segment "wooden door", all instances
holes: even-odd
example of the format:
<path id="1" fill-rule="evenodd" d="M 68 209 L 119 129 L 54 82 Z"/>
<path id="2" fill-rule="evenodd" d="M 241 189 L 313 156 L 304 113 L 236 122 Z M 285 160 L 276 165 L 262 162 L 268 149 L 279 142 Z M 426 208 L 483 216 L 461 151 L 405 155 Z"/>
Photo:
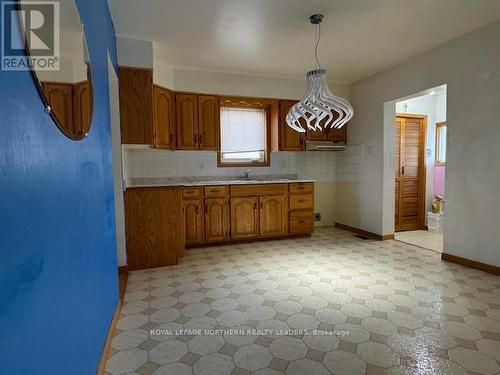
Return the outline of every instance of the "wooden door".
<path id="1" fill-rule="evenodd" d="M 202 95 L 198 95 L 198 120 L 199 122 L 198 127 L 199 131 L 198 138 L 199 150 L 219 150 L 220 118 L 219 105 L 217 96 Z"/>
<path id="2" fill-rule="evenodd" d="M 43 90 L 49 105 L 51 108 L 53 113 L 62 129 L 68 136 L 73 137 L 75 132 L 74 131 L 73 106 L 73 84 L 57 83 L 45 82 L 43 85 Z"/>
<path id="3" fill-rule="evenodd" d="M 119 67 L 119 74 L 120 115 L 122 144 L 153 144 L 153 130 L 152 79 L 152 71 L 147 69 Z"/>
<path id="4" fill-rule="evenodd" d="M 88 82 L 82 82 L 77 84 L 73 88 L 73 107 L 74 129 L 75 136 L 79 138 L 83 136 L 88 133 L 91 124 L 92 108 L 92 97 L 91 88 Z"/>
<path id="5" fill-rule="evenodd" d="M 204 212 L 202 199 L 191 199 L 183 201 L 184 211 L 184 219 L 185 223 L 184 227 L 185 233 L 186 245 L 193 245 L 200 244 L 204 242 L 204 223 L 203 212 Z"/>
<path id="6" fill-rule="evenodd" d="M 396 121 L 395 174 L 395 227 L 397 231 L 424 229 L 425 225 L 425 148 L 426 116 L 412 115 L 402 115 L 397 117 Z"/>
<path id="7" fill-rule="evenodd" d="M 125 197 L 125 205 L 128 266 L 132 269 L 140 269 L 165 266 L 177 264 L 178 257 L 183 255 L 185 242 L 184 238 L 182 202 L 182 188 L 135 188 L 126 190 Z"/>
<path id="8" fill-rule="evenodd" d="M 225 241 L 228 236 L 228 214 L 227 199 L 223 198 L 205 198 L 205 238 L 207 243 Z"/>
<path id="9" fill-rule="evenodd" d="M 249 197 L 232 197 L 230 201 L 231 211 L 230 215 L 231 227 L 231 239 L 245 239 L 258 237 L 259 231 L 259 225 L 258 200 L 257 196 L 253 196 Z"/>
<path id="10" fill-rule="evenodd" d="M 170 149 L 176 149 L 176 142 L 175 115 L 174 96 L 172 92 L 160 86 L 154 85 L 153 88 L 153 100 L 154 122 L 154 144 L 155 148 Z"/>
<path id="11" fill-rule="evenodd" d="M 291 107 L 296 103 L 296 101 L 282 100 L 280 103 L 279 133 L 279 151 L 304 151 L 304 141 L 305 133 L 300 133 L 289 127 L 286 122 L 286 116 Z"/>
<path id="12" fill-rule="evenodd" d="M 288 231 L 288 208 L 286 196 L 282 195 L 277 195 L 275 196 L 261 196 L 259 199 L 260 208 L 259 223 L 260 226 L 259 233 L 261 237 L 285 235 Z"/>
<path id="13" fill-rule="evenodd" d="M 196 94 L 176 94 L 176 115 L 177 125 L 177 148 L 180 150 L 198 150 L 198 103 Z"/>

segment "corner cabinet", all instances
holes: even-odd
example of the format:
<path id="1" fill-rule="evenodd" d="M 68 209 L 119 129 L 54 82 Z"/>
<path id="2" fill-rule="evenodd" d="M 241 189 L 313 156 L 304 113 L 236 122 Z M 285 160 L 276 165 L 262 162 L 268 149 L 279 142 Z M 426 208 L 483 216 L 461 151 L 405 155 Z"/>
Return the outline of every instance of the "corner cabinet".
<path id="1" fill-rule="evenodd" d="M 153 102 L 154 124 L 154 147 L 164 149 L 175 149 L 176 147 L 175 107 L 174 94 L 169 90 L 157 85 L 153 85 Z"/>
<path id="2" fill-rule="evenodd" d="M 121 136 L 122 144 L 153 144 L 153 91 L 152 70 L 135 68 L 119 67 L 119 74 L 120 115 L 121 129 Z"/>

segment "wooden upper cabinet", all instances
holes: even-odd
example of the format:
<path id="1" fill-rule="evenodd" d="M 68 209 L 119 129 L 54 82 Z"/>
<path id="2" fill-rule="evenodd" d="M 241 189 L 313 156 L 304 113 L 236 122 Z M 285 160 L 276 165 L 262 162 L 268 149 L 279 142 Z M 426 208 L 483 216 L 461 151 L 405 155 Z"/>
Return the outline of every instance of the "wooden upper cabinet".
<path id="1" fill-rule="evenodd" d="M 80 137 L 89 132 L 91 123 L 92 107 L 91 89 L 88 82 L 82 82 L 77 84 L 73 88 L 73 103 L 74 133 L 76 137 Z"/>
<path id="2" fill-rule="evenodd" d="M 217 96 L 205 95 L 198 95 L 198 137 L 199 150 L 219 150 L 220 122 L 219 101 Z"/>
<path id="3" fill-rule="evenodd" d="M 227 198 L 205 198 L 205 238 L 207 243 L 225 241 L 228 237 L 228 215 Z"/>
<path id="4" fill-rule="evenodd" d="M 250 197 L 232 197 L 230 201 L 231 210 L 230 214 L 231 220 L 231 239 L 245 239 L 258 237 L 259 233 L 259 223 L 258 200 L 257 196 Z"/>
<path id="5" fill-rule="evenodd" d="M 338 129 L 330 129 L 328 132 L 328 140 L 335 142 L 343 142 L 345 143 L 347 138 L 346 135 L 346 126 L 345 124 L 342 128 Z"/>
<path id="6" fill-rule="evenodd" d="M 185 241 L 184 236 L 182 202 L 182 188 L 161 188 L 142 188 L 128 189 L 125 194 L 125 209 L 127 244 L 127 258 L 129 269 L 140 269 L 165 266 L 177 264 L 178 257 L 183 255 Z"/>
<path id="7" fill-rule="evenodd" d="M 73 84 L 44 82 L 42 86 L 45 95 L 49 103 L 53 113 L 66 134 L 70 136 L 74 134 L 73 102 Z"/>
<path id="8" fill-rule="evenodd" d="M 196 94 L 176 94 L 176 104 L 177 138 L 177 149 L 182 150 L 197 150 L 199 138 L 198 135 L 198 98 Z"/>
<path id="9" fill-rule="evenodd" d="M 146 69 L 119 67 L 119 79 L 120 85 L 119 89 L 120 99 L 120 111 L 121 133 L 122 144 L 153 144 L 153 116 L 152 93 L 153 89 L 152 78 L 152 71 Z"/>
<path id="10" fill-rule="evenodd" d="M 316 141 L 321 141 L 328 140 L 328 134 L 329 132 L 324 130 L 322 131 L 312 131 L 308 129 L 307 128 L 306 134 L 307 140 Z"/>
<path id="11" fill-rule="evenodd" d="M 304 148 L 304 141 L 305 133 L 301 133 L 296 131 L 288 126 L 286 122 L 286 116 L 288 112 L 293 105 L 297 103 L 296 101 L 288 100 L 281 100 L 280 103 L 279 133 L 279 151 L 302 151 Z"/>
<path id="12" fill-rule="evenodd" d="M 282 195 L 276 196 L 263 196 L 259 197 L 260 209 L 259 221 L 260 229 L 259 233 L 261 237 L 285 235 L 288 231 L 288 205 L 286 196 Z"/>
<path id="13" fill-rule="evenodd" d="M 204 233 L 204 216 L 203 199 L 185 199 L 183 202 L 184 210 L 184 214 L 185 226 L 184 224 L 185 233 L 186 245 L 200 244 L 204 242 L 205 238 Z"/>
<path id="14" fill-rule="evenodd" d="M 172 149 L 176 148 L 175 106 L 174 99 L 174 94 L 170 91 L 160 86 L 154 85 L 153 88 L 153 99 L 154 121 L 154 148 Z"/>

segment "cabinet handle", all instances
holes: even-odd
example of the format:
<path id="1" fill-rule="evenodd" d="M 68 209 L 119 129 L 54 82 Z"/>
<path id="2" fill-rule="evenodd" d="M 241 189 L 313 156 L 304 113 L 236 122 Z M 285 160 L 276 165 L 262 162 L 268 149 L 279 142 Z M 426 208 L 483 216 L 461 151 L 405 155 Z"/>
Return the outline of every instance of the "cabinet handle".
<path id="1" fill-rule="evenodd" d="M 402 166 L 402 174 L 406 173 L 405 172 L 405 168 L 406 167 Z"/>
<path id="2" fill-rule="evenodd" d="M 305 200 L 303 199 L 299 199 L 298 202 L 301 203 L 305 202 Z"/>
<path id="3" fill-rule="evenodd" d="M 208 191 L 211 193 L 217 193 L 220 191 L 217 189 L 212 189 Z"/>
<path id="4" fill-rule="evenodd" d="M 304 224 L 305 222 L 306 221 L 303 220 L 299 221 L 299 224 Z"/>
<path id="5" fill-rule="evenodd" d="M 260 207 L 261 211 L 263 208 L 263 204 L 264 203 L 260 202 Z"/>
<path id="6" fill-rule="evenodd" d="M 195 212 L 197 216 L 199 213 L 199 207 L 197 206 Z"/>
<path id="7" fill-rule="evenodd" d="M 208 205 L 205 205 L 205 213 L 208 213 Z"/>
<path id="8" fill-rule="evenodd" d="M 254 203 L 254 210 L 257 210 L 257 203 Z"/>
<path id="9" fill-rule="evenodd" d="M 203 137 L 200 133 L 199 138 L 199 144 L 201 145 L 203 142 Z"/>
<path id="10" fill-rule="evenodd" d="M 173 136 L 171 133 L 169 136 L 169 143 L 172 143 L 173 141 Z"/>

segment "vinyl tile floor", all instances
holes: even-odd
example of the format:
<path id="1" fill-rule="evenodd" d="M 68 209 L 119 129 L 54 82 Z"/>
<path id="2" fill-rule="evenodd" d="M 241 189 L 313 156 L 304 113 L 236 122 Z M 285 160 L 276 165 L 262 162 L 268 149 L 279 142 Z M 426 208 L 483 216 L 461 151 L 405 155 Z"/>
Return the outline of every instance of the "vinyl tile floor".
<path id="1" fill-rule="evenodd" d="M 108 374 L 200 375 L 245 374 L 267 375 L 284 374 L 496 374 L 500 372 L 500 277 L 442 261 L 439 254 L 397 241 L 362 240 L 343 230 L 322 227 L 314 232 L 313 237 L 211 247 L 190 250 L 177 266 L 132 272 L 129 277 L 122 311 L 113 340 L 106 368 Z"/>
<path id="2" fill-rule="evenodd" d="M 428 231 L 420 230 L 410 231 L 399 232 L 395 233 L 395 238 L 396 240 L 421 247 L 441 253 L 443 252 L 443 233 L 433 233 Z"/>

